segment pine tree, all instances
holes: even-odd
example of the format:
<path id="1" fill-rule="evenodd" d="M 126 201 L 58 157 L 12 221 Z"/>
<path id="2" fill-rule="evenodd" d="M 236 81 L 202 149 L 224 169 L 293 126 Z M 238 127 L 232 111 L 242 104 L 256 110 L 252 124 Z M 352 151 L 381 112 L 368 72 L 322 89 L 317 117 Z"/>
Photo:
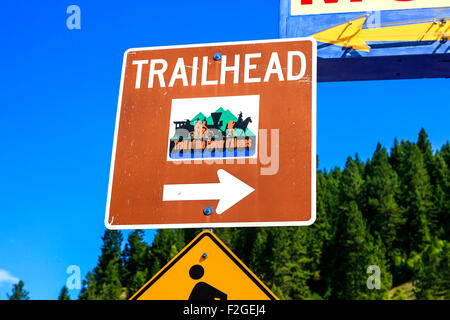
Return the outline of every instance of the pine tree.
<path id="1" fill-rule="evenodd" d="M 290 299 L 308 299 L 312 295 L 308 286 L 308 281 L 311 276 L 310 266 L 311 258 L 308 256 L 306 230 L 301 227 L 287 227 L 283 233 L 281 230 L 273 229 L 275 233 L 274 240 L 274 261 L 273 268 L 275 277 L 273 282 L 280 288 L 284 295 Z"/>
<path id="2" fill-rule="evenodd" d="M 346 205 L 342 206 L 340 225 L 341 229 L 336 234 L 334 250 L 335 254 L 331 264 L 330 276 L 328 285 L 329 289 L 328 294 L 330 299 L 358 299 L 381 298 L 385 297 L 391 285 L 391 277 L 385 261 L 384 251 L 374 239 L 367 231 L 365 222 L 361 212 L 358 207 L 356 201 L 352 200 Z M 367 286 L 367 268 L 372 265 L 376 265 L 382 270 L 383 278 L 380 291 L 374 290 L 370 290 Z"/>
<path id="3" fill-rule="evenodd" d="M 135 230 L 129 234 L 127 243 L 122 254 L 123 264 L 124 266 L 122 274 L 122 285 L 127 288 L 127 298 L 131 297 L 135 292 L 141 288 L 148 279 L 148 267 L 147 265 L 150 247 L 144 241 L 144 230 Z"/>
<path id="4" fill-rule="evenodd" d="M 257 236 L 261 229 L 252 227 L 250 228 L 236 228 L 231 240 L 231 248 L 236 255 L 248 266 L 251 267 L 253 266 L 252 261 L 252 252 Z"/>
<path id="5" fill-rule="evenodd" d="M 424 157 L 424 161 L 429 177 L 432 190 L 432 196 L 431 200 L 433 204 L 430 210 L 428 218 L 430 229 L 431 236 L 436 236 L 439 231 L 439 217 L 441 214 L 445 200 L 444 194 L 445 184 L 447 180 L 448 170 L 444 160 L 439 155 L 434 156 L 428 136 L 423 128 L 422 128 L 419 134 L 417 145 L 421 151 Z"/>
<path id="6" fill-rule="evenodd" d="M 272 262 L 274 258 L 273 257 L 273 233 L 270 228 L 254 228 L 253 232 L 257 232 L 251 249 L 247 265 L 263 282 L 267 280 L 271 281 L 273 278 Z M 242 236 L 242 232 L 240 235 Z"/>
<path id="7" fill-rule="evenodd" d="M 418 139 L 417 145 L 422 153 L 424 158 L 424 162 L 430 176 L 431 176 L 432 172 L 432 168 L 434 165 L 434 158 L 432 149 L 431 144 L 428 138 L 428 136 L 424 129 L 422 128 L 419 134 Z M 434 182 L 432 179 L 432 183 Z"/>
<path id="8" fill-rule="evenodd" d="M 20 280 L 17 284 L 13 284 L 12 292 L 11 295 L 7 294 L 7 298 L 10 300 L 30 300 L 29 296 L 29 292 L 24 289 L 24 285 L 23 281 Z"/>
<path id="9" fill-rule="evenodd" d="M 443 203 L 440 215 L 438 218 L 439 225 L 443 228 L 444 232 L 444 239 L 450 242 L 450 144 L 448 141 L 441 149 L 438 155 L 440 159 L 439 159 L 438 163 L 445 162 L 447 169 L 447 175 L 446 182 L 441 181 L 442 188 L 444 192 L 444 203 Z"/>
<path id="10" fill-rule="evenodd" d="M 70 300 L 70 297 L 68 292 L 68 288 L 64 285 L 58 297 L 58 300 Z"/>
<path id="11" fill-rule="evenodd" d="M 404 210 L 398 205 L 397 200 L 400 195 L 400 182 L 396 172 L 391 167 L 386 149 L 378 144 L 372 159 L 367 166 L 365 184 L 365 197 L 367 202 L 366 213 L 369 228 L 372 233 L 380 236 L 387 250 L 388 254 L 392 257 L 398 244 L 397 238 L 399 230 L 405 222 L 404 214 Z"/>
<path id="12" fill-rule="evenodd" d="M 367 270 L 368 266 L 373 266 L 379 268 L 380 272 L 380 288 L 369 289 L 366 280 L 366 289 L 367 299 L 385 299 L 389 296 L 389 292 L 393 285 L 393 276 L 391 272 L 390 262 L 387 257 L 387 251 L 380 236 L 377 234 L 374 238 L 370 233 L 366 233 L 366 249 L 368 253 L 366 263 L 366 277 L 368 277 Z"/>
<path id="13" fill-rule="evenodd" d="M 340 204 L 339 213 L 336 224 L 338 226 L 330 244 L 326 247 L 325 259 L 329 261 L 329 265 L 325 273 L 327 277 L 327 289 L 324 296 L 334 299 L 357 299 L 380 298 L 384 296 L 391 285 L 391 278 L 386 261 L 383 248 L 380 240 L 376 241 L 369 232 L 361 208 L 367 205 L 363 200 L 365 182 L 363 177 L 366 169 L 356 156 L 355 160 L 348 158 L 345 169 L 340 180 Z M 385 276 L 383 291 L 370 291 L 367 287 L 367 267 L 375 264 L 382 269 Z"/>
<path id="14" fill-rule="evenodd" d="M 432 243 L 427 246 L 416 266 L 417 272 L 416 271 L 417 276 L 415 282 L 416 291 L 415 294 L 418 299 L 450 299 L 450 243 L 434 238 Z"/>
<path id="15" fill-rule="evenodd" d="M 404 164 L 407 157 L 406 152 L 407 147 L 410 143 L 406 143 L 403 139 L 399 145 L 398 139 L 394 139 L 394 146 L 391 151 L 391 155 L 390 156 L 389 161 L 392 167 L 397 173 L 401 180 L 404 174 L 405 169 L 404 168 Z"/>
<path id="16" fill-rule="evenodd" d="M 331 275 L 329 284 L 331 288 L 331 298 L 344 299 L 358 299 L 361 295 L 360 291 L 363 289 L 363 278 L 366 265 L 360 265 L 365 257 L 365 253 L 363 249 L 365 237 L 365 227 L 361 213 L 359 210 L 356 202 L 352 199 L 346 208 L 342 208 L 340 223 L 341 230 L 336 234 L 334 250 L 336 254 L 333 258 Z"/>
<path id="17" fill-rule="evenodd" d="M 98 300 L 99 298 L 98 296 L 96 282 L 94 274 L 92 272 L 88 272 L 84 280 L 83 281 L 82 288 L 79 296 L 79 300 Z"/>
<path id="18" fill-rule="evenodd" d="M 409 253 L 413 251 L 417 253 L 423 250 L 426 245 L 430 243 L 430 237 L 429 220 L 430 214 L 433 208 L 432 197 L 432 188 L 421 151 L 416 144 L 410 144 L 408 150 L 408 156 L 405 162 L 405 166 L 403 192 L 403 205 L 407 211 L 407 219 L 404 232 L 405 246 L 409 249 Z"/>
<path id="19" fill-rule="evenodd" d="M 317 181 L 316 220 L 314 224 L 305 228 L 307 240 L 308 255 L 311 259 L 308 267 L 312 275 L 308 281 L 309 288 L 317 294 L 323 295 L 325 292 L 325 287 L 326 283 L 324 273 L 327 266 L 324 260 L 324 254 L 333 236 L 335 227 L 335 219 L 334 214 L 338 205 L 339 187 L 339 176 L 340 170 L 336 167 L 329 175 L 326 171 L 317 173 Z"/>
<path id="20" fill-rule="evenodd" d="M 441 152 L 443 158 L 446 163 L 448 168 L 450 168 L 450 143 L 448 140 L 447 143 L 443 145 L 440 152 Z"/>
<path id="21" fill-rule="evenodd" d="M 121 249 L 121 245 L 123 238 L 122 233 L 117 230 L 106 230 L 104 236 L 102 237 L 103 243 L 101 250 L 101 254 L 98 260 L 98 263 L 94 270 L 96 292 L 100 299 L 109 300 L 113 300 L 122 298 L 122 286 L 120 280 L 120 275 L 122 270 Z"/>
<path id="22" fill-rule="evenodd" d="M 218 228 L 214 230 L 214 233 L 220 238 L 222 242 L 229 247 L 231 246 L 232 237 L 234 230 L 234 228 Z"/>
<path id="23" fill-rule="evenodd" d="M 104 276 L 101 280 L 99 288 L 100 295 L 102 300 L 114 300 L 123 299 L 124 297 L 122 294 L 122 286 L 120 280 L 120 259 L 111 259 L 108 263 L 104 272 Z"/>
<path id="24" fill-rule="evenodd" d="M 306 299 L 310 297 L 310 292 L 307 282 L 310 278 L 311 274 L 308 268 L 311 260 L 307 254 L 306 230 L 301 228 L 284 227 L 282 228 L 249 228 L 241 229 L 240 233 L 237 228 L 234 240 L 242 239 L 251 232 L 252 237 L 252 241 L 246 242 L 242 248 L 246 248 L 249 250 L 246 256 L 247 262 L 244 262 L 262 281 L 267 284 L 280 299 Z"/>
<path id="25" fill-rule="evenodd" d="M 139 270 L 135 272 L 137 273 L 132 274 L 129 280 L 127 287 L 126 286 L 127 292 L 127 298 L 129 298 L 135 294 L 141 287 L 143 287 L 145 283 L 149 280 L 148 277 L 148 272 L 147 270 L 141 271 L 143 270 Z"/>
<path id="26" fill-rule="evenodd" d="M 202 232 L 202 229 L 195 228 L 193 229 L 185 229 L 183 230 L 184 238 L 184 243 L 187 244 L 193 240 L 198 234 Z"/>
<path id="27" fill-rule="evenodd" d="M 450 171 L 441 153 L 439 151 L 435 157 L 433 172 L 434 181 L 433 188 L 433 192 L 434 212 L 432 216 L 432 220 L 430 222 L 433 236 L 448 240 L 449 240 L 450 226 L 449 215 L 450 217 Z"/>
<path id="28" fill-rule="evenodd" d="M 149 261 L 148 265 L 150 266 L 149 272 L 151 277 L 155 274 L 177 254 L 185 245 L 185 237 L 184 230 L 159 229 L 154 239 L 151 249 L 150 250 Z"/>
<path id="29" fill-rule="evenodd" d="M 355 160 L 349 157 L 347 160 L 345 167 L 340 183 L 340 189 L 341 201 L 354 201 L 358 202 L 360 201 L 364 183 L 361 170 L 361 164 L 357 156 Z"/>

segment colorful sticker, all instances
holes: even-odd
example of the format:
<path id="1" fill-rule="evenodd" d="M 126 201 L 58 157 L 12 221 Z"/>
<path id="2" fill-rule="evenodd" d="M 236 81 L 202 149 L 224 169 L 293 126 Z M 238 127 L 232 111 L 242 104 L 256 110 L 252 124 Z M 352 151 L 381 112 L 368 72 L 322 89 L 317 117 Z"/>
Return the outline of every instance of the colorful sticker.
<path id="1" fill-rule="evenodd" d="M 259 107 L 259 95 L 248 95 L 244 96 L 213 97 L 203 98 L 172 99 L 169 133 L 168 161 L 184 159 L 222 159 L 245 158 L 257 158 Z"/>

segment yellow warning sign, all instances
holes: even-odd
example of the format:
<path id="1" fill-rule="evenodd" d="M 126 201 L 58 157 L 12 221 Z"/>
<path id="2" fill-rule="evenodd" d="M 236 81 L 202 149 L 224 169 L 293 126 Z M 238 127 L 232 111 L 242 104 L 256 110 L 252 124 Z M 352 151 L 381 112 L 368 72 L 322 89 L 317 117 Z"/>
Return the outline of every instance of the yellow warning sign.
<path id="1" fill-rule="evenodd" d="M 136 293 L 132 296 L 130 300 L 276 300 L 277 298 L 231 251 L 221 240 L 209 231 L 203 231 L 193 240 L 164 267 Z"/>

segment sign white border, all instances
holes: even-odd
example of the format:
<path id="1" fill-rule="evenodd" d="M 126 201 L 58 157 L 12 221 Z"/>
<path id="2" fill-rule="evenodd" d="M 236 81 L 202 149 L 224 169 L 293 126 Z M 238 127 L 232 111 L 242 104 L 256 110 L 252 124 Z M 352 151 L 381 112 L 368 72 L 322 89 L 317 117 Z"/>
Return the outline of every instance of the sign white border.
<path id="1" fill-rule="evenodd" d="M 300 38 L 289 38 L 265 40 L 243 41 L 199 44 L 135 48 L 131 48 L 125 51 L 123 59 L 118 104 L 116 114 L 116 118 L 109 179 L 107 200 L 104 223 L 106 227 L 111 230 L 140 229 L 166 229 L 189 228 L 213 228 L 236 227 L 258 227 L 281 226 L 307 226 L 313 224 L 316 219 L 316 117 L 317 71 L 317 43 L 315 39 L 308 37 Z M 168 224 L 149 224 L 127 225 L 113 225 L 109 223 L 110 204 L 116 154 L 117 141 L 120 119 L 126 62 L 127 56 L 129 52 L 138 51 L 161 50 L 171 49 L 192 48 L 218 46 L 267 43 L 288 42 L 293 41 L 311 41 L 312 45 L 312 109 L 311 118 L 312 122 L 311 126 L 312 130 L 311 135 L 311 218 L 307 221 L 259 222 L 238 222 L 216 223 L 190 223 Z"/>

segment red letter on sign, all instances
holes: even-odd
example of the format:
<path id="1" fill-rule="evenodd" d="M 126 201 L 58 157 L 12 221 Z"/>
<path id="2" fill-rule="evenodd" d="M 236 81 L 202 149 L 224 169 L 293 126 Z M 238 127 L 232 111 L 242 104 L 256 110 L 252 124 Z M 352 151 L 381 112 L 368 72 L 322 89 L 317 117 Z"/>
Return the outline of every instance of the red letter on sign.
<path id="1" fill-rule="evenodd" d="M 301 0 L 301 5 L 309 5 L 307 4 L 311 5 L 313 0 Z M 324 0 L 325 3 L 336 3 L 340 0 Z M 350 2 L 362 2 L 362 0 L 350 0 Z M 399 1 L 412 1 L 410 0 L 396 0 Z"/>

